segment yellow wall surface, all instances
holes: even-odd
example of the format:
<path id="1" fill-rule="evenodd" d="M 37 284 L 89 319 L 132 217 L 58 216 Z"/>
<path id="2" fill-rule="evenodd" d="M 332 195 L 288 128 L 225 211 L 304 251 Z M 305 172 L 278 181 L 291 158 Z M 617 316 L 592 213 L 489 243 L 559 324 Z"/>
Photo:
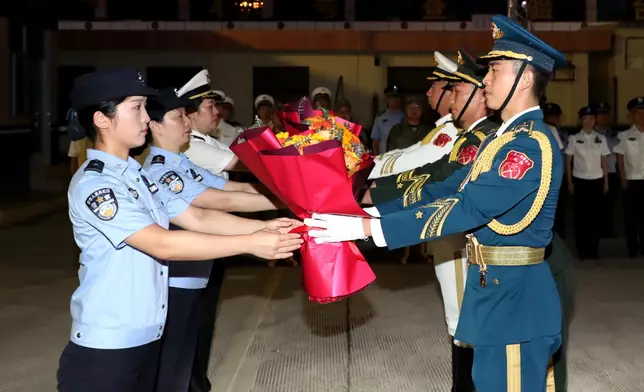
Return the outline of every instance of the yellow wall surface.
<path id="1" fill-rule="evenodd" d="M 433 53 L 408 55 L 398 54 L 379 54 L 381 61 L 379 67 L 375 66 L 373 55 L 339 54 L 290 54 L 268 53 L 221 53 L 211 54 L 204 52 L 153 52 L 78 51 L 74 52 L 62 51 L 58 53 L 58 65 L 93 65 L 100 69 L 118 66 L 134 66 L 143 69 L 148 66 L 188 66 L 203 65 L 209 69 L 212 87 L 223 91 L 234 99 L 236 104 L 236 116 L 239 121 L 244 123 L 252 120 L 253 84 L 253 66 L 309 66 L 310 87 L 324 86 L 334 89 L 339 76 L 343 76 L 345 95 L 352 103 L 354 112 L 362 124 L 371 125 L 371 101 L 374 93 L 381 96 L 386 85 L 387 67 L 405 67 L 414 66 L 425 67 L 433 65 Z M 550 101 L 558 103 L 564 111 L 564 123 L 575 123 L 577 110 L 588 103 L 588 54 L 574 54 L 569 57 L 577 68 L 575 81 L 553 81 L 547 94 Z"/>
<path id="2" fill-rule="evenodd" d="M 611 73 L 617 77 L 617 89 L 615 106 L 617 110 L 617 120 L 621 123 L 628 123 L 626 106 L 629 100 L 639 96 L 644 96 L 644 29 L 618 29 L 615 33 L 614 47 L 611 65 Z"/>

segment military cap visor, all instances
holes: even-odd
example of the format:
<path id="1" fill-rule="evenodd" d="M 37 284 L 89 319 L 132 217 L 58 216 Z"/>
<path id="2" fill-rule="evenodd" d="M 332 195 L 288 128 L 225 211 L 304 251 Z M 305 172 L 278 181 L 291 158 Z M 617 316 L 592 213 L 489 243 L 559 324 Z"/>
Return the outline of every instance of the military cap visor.
<path id="1" fill-rule="evenodd" d="M 150 98 L 148 102 L 146 109 L 152 120 L 161 119 L 167 113 L 173 110 L 181 108 L 192 108 L 196 107 L 195 102 L 185 97 L 178 97 L 175 89 L 167 89 L 158 92 L 160 93 L 156 96 Z"/>
<path id="2" fill-rule="evenodd" d="M 627 105 L 627 110 L 631 111 L 632 110 L 639 109 L 643 109 L 644 107 L 644 97 L 638 97 L 629 101 Z"/>
<path id="3" fill-rule="evenodd" d="M 585 116 L 593 115 L 593 117 L 596 113 L 595 110 L 591 107 L 583 107 L 579 110 L 578 114 L 579 118 L 581 118 Z"/>
<path id="4" fill-rule="evenodd" d="M 508 17 L 500 15 L 493 16 L 491 25 L 494 42 L 493 48 L 488 54 L 481 56 L 480 61 L 481 64 L 496 60 L 517 60 L 522 61 L 547 74 L 552 74 L 556 68 L 564 68 L 567 64 L 566 57 L 561 53 L 540 39 L 520 25 Z"/>
<path id="5" fill-rule="evenodd" d="M 69 97 L 73 108 L 79 110 L 94 105 L 98 105 L 106 101 L 134 96 L 155 96 L 158 94 L 156 90 L 146 85 L 140 73 L 135 69 L 129 69 L 114 69 L 95 72 L 83 75 L 75 79 Z"/>

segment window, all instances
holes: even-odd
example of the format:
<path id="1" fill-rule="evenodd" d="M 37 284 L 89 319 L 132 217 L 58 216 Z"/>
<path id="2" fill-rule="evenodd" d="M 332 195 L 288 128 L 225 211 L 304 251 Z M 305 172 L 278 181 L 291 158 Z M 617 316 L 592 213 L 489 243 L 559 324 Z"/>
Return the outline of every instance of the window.
<path id="1" fill-rule="evenodd" d="M 178 89 L 188 82 L 190 79 L 203 69 L 203 67 L 168 67 L 165 66 L 161 67 L 147 67 L 145 76 L 146 84 L 157 89 L 174 88 Z"/>
<path id="2" fill-rule="evenodd" d="M 310 91 L 309 84 L 309 67 L 254 67 L 253 72 L 253 97 L 263 94 L 270 94 L 278 102 L 284 103 L 296 100 L 304 96 L 308 96 Z"/>

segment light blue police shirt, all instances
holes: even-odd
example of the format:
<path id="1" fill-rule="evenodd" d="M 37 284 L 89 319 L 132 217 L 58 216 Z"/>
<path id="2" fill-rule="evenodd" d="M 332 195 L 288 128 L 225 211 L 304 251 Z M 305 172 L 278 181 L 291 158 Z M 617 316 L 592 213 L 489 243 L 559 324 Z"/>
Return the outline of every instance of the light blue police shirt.
<path id="1" fill-rule="evenodd" d="M 392 128 L 396 125 L 402 122 L 405 117 L 404 112 L 400 110 L 393 111 L 389 110 L 384 110 L 386 111 L 376 117 L 374 121 L 374 125 L 371 134 L 371 139 L 379 141 L 380 154 L 386 152 L 386 145 L 389 134 Z"/>
<path id="2" fill-rule="evenodd" d="M 86 161 L 73 177 L 68 190 L 69 213 L 73 228 L 75 240 L 81 251 L 79 274 L 80 285 L 71 297 L 71 312 L 72 318 L 71 341 L 81 346 L 100 349 L 119 349 L 140 346 L 159 339 L 163 333 L 167 312 L 168 282 L 168 269 L 166 261 L 156 259 L 124 243 L 129 236 L 150 225 L 156 224 L 167 229 L 169 220 L 183 213 L 189 206 L 184 200 L 157 186 L 150 175 L 132 157 L 126 161 L 107 153 L 90 149 Z"/>
<path id="3" fill-rule="evenodd" d="M 186 202 L 190 204 L 201 194 L 210 188 L 222 190 L 228 181 L 194 164 L 183 154 L 177 154 L 158 147 L 152 146 L 143 166 L 153 178 L 157 184 L 168 189 Z M 180 261 L 170 263 L 170 269 L 169 286 L 184 289 L 199 289 L 206 288 L 212 267 L 213 260 L 204 261 Z M 171 229 L 179 228 L 171 225 Z"/>

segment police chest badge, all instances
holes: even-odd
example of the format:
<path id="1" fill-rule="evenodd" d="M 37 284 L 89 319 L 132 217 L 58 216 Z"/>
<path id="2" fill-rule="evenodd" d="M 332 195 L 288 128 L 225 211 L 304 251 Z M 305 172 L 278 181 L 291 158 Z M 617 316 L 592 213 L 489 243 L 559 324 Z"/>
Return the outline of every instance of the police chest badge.
<path id="1" fill-rule="evenodd" d="M 522 179 L 525 175 L 534 165 L 534 163 L 526 154 L 513 150 L 508 153 L 506 157 L 499 167 L 499 175 L 502 177 L 507 179 L 518 180 Z"/>
<path id="2" fill-rule="evenodd" d="M 169 171 L 163 175 L 160 179 L 161 184 L 166 185 L 173 193 L 177 194 L 181 193 L 184 187 L 184 183 L 182 179 L 173 171 Z"/>
<path id="3" fill-rule="evenodd" d="M 452 139 L 450 136 L 444 133 L 442 133 L 438 135 L 434 141 L 433 144 L 439 147 L 443 147 L 449 143 Z"/>
<path id="4" fill-rule="evenodd" d="M 141 175 L 141 177 L 144 183 L 151 193 L 154 194 L 157 192 L 158 192 L 158 188 L 156 184 L 152 183 L 143 175 Z"/>
<path id="5" fill-rule="evenodd" d="M 136 199 L 140 198 L 138 193 L 135 189 L 131 188 L 128 188 L 128 190 L 132 196 Z"/>
<path id="6" fill-rule="evenodd" d="M 108 188 L 103 188 L 91 194 L 86 200 L 86 206 L 100 219 L 104 221 L 112 220 L 118 214 L 118 203 L 112 190 Z"/>
<path id="7" fill-rule="evenodd" d="M 457 158 L 457 160 L 460 164 L 465 165 L 469 164 L 470 163 L 474 160 L 476 156 L 478 151 L 478 147 L 474 145 L 470 145 L 462 149 L 459 154 Z"/>

